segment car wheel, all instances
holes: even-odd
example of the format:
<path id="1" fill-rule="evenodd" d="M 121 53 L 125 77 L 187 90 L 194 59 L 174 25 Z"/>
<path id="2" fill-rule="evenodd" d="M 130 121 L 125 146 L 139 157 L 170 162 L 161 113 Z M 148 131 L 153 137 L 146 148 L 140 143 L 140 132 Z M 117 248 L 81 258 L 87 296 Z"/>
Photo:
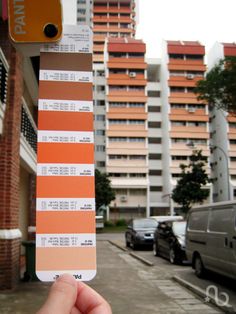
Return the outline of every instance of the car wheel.
<path id="1" fill-rule="evenodd" d="M 157 242 L 154 242 L 153 245 L 153 254 L 154 256 L 158 256 L 158 246 Z"/>
<path id="2" fill-rule="evenodd" d="M 169 260 L 171 264 L 176 264 L 177 262 L 177 258 L 176 253 L 173 247 L 171 247 L 169 253 Z"/>
<path id="3" fill-rule="evenodd" d="M 128 247 L 130 247 L 130 243 L 127 239 L 126 237 L 126 247 L 130 248 Z"/>
<path id="4" fill-rule="evenodd" d="M 200 278 L 204 277 L 205 271 L 205 269 L 202 261 L 200 255 L 197 255 L 194 260 L 194 263 L 195 275 Z"/>
<path id="5" fill-rule="evenodd" d="M 131 241 L 130 243 L 130 247 L 134 250 L 138 249 L 137 248 L 137 244 L 135 244 L 135 243 Z"/>

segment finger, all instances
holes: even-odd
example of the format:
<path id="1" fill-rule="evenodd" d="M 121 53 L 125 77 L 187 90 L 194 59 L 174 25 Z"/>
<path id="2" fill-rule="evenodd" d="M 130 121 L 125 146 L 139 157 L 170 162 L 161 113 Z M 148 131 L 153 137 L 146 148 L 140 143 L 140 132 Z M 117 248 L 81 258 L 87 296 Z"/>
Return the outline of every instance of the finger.
<path id="1" fill-rule="evenodd" d="M 95 291 L 91 288 L 85 284 L 81 282 L 77 282 L 78 288 L 78 292 L 77 296 L 76 305 L 79 310 L 81 313 L 92 314 L 111 314 L 112 312 L 110 306 L 106 300 Z"/>
<path id="2" fill-rule="evenodd" d="M 43 306 L 38 312 L 37 314 L 51 314 L 55 313 L 60 314 L 66 314 L 70 313 L 75 303 L 77 294 L 77 284 L 76 280 L 72 276 L 68 274 L 64 274 L 58 278 L 56 282 L 52 285 L 48 298 Z"/>
<path id="3" fill-rule="evenodd" d="M 83 314 L 74 306 L 71 311 L 70 314 Z"/>

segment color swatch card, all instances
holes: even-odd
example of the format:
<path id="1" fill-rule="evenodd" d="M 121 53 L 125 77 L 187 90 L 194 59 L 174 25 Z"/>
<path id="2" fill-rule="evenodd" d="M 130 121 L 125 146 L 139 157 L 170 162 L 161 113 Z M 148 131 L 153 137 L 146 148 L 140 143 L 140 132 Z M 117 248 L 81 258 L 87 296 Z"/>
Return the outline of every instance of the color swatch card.
<path id="1" fill-rule="evenodd" d="M 78 280 L 87 281 L 92 279 L 96 273 L 96 244 L 94 166 L 93 106 L 92 95 L 92 33 L 89 27 L 85 26 L 64 25 L 63 36 L 59 44 L 48 44 L 41 48 L 40 59 L 39 104 L 38 119 L 38 149 L 37 182 L 36 227 L 36 272 L 39 279 L 43 281 L 54 281 L 60 274 L 70 273 Z"/>

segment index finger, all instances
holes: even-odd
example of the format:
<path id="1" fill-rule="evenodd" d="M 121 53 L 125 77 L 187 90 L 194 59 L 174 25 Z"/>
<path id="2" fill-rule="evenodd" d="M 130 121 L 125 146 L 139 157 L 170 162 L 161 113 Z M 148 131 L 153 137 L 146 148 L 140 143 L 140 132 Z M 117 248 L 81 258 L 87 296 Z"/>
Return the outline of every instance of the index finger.
<path id="1" fill-rule="evenodd" d="M 107 301 L 95 291 L 87 285 L 81 282 L 78 282 L 77 299 L 75 304 L 78 309 L 81 313 L 94 314 L 112 314 L 111 308 Z"/>

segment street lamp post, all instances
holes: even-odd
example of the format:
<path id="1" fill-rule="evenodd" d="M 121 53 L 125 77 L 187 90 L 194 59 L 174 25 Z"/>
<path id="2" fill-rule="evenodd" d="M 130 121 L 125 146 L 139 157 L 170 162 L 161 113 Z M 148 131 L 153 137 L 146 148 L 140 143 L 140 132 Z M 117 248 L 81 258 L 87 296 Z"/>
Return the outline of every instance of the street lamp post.
<path id="1" fill-rule="evenodd" d="M 223 148 L 219 147 L 221 146 L 213 145 L 209 145 L 209 147 L 211 150 L 218 149 L 221 151 L 225 159 L 226 163 L 226 170 L 227 180 L 227 184 L 228 200 L 232 199 L 231 198 L 230 187 L 230 183 L 229 166 L 228 157 L 226 153 Z M 189 148 L 190 147 L 194 149 L 195 148 L 195 144 L 192 142 L 190 142 L 186 144 Z"/>
<path id="2" fill-rule="evenodd" d="M 209 148 L 213 150 L 215 149 L 219 149 L 222 153 L 224 156 L 226 163 L 226 167 L 227 183 L 228 199 L 229 201 L 230 199 L 230 181 L 229 166 L 228 157 L 226 153 L 220 146 L 214 145 L 209 145 Z"/>

